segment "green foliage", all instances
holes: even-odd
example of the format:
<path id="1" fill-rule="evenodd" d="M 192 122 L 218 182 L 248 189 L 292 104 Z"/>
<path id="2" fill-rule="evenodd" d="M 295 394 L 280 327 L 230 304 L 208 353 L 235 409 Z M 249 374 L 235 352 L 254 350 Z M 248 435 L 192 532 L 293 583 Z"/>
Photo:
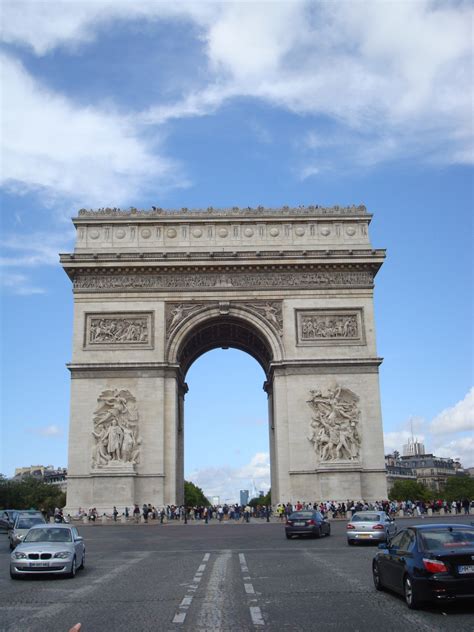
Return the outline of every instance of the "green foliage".
<path id="1" fill-rule="evenodd" d="M 66 494 L 57 487 L 53 485 L 45 483 L 33 477 L 26 477 L 20 481 L 15 481 L 7 479 L 2 475 L 0 475 L 0 508 L 5 509 L 35 509 L 47 511 L 53 510 L 57 507 L 62 508 L 66 503 Z"/>
<path id="2" fill-rule="evenodd" d="M 392 500 L 404 501 L 408 500 L 415 501 L 422 500 L 426 501 L 431 498 L 432 494 L 425 485 L 412 480 L 408 480 L 406 481 L 395 481 L 395 482 L 389 494 L 389 499 Z"/>
<path id="3" fill-rule="evenodd" d="M 185 504 L 187 507 L 202 506 L 209 506 L 211 504 L 204 494 L 202 489 L 191 482 L 184 481 L 184 490 Z"/>
<path id="4" fill-rule="evenodd" d="M 467 475 L 458 475 L 454 476 L 450 476 L 447 480 L 447 482 L 441 494 L 444 499 L 448 501 L 467 499 L 472 501 L 474 498 L 474 478 Z"/>
<path id="5" fill-rule="evenodd" d="M 252 507 L 263 506 L 271 506 L 271 488 L 267 493 L 266 495 L 257 497 L 251 499 L 248 504 Z"/>

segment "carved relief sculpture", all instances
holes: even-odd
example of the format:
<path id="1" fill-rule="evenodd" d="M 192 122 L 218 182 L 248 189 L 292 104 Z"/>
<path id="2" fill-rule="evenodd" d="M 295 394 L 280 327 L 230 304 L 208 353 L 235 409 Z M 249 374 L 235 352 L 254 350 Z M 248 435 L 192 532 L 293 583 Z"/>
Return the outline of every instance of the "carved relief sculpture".
<path id="1" fill-rule="evenodd" d="M 281 301 L 275 301 L 269 302 L 258 302 L 245 304 L 251 309 L 258 312 L 262 316 L 271 324 L 275 327 L 275 328 L 281 337 L 283 334 L 283 324 L 282 305 Z"/>
<path id="2" fill-rule="evenodd" d="M 131 290 L 149 290 L 164 289 L 177 290 L 194 289 L 251 288 L 301 288 L 336 287 L 370 287 L 373 283 L 373 272 L 365 270 L 334 270 L 322 272 L 318 271 L 311 272 L 285 272 L 277 273 L 268 271 L 263 274 L 239 273 L 223 274 L 215 272 L 195 274 L 183 273 L 179 275 L 163 273 L 159 274 L 78 274 L 74 278 L 74 290 L 100 291 Z"/>
<path id="3" fill-rule="evenodd" d="M 190 314 L 203 307 L 203 304 L 189 303 L 190 304 L 183 303 L 178 304 L 170 304 L 166 306 L 166 336 L 169 337 L 175 328 Z"/>
<path id="4" fill-rule="evenodd" d="M 148 313 L 144 314 L 86 314 L 86 323 L 85 346 L 89 347 L 109 345 L 144 347 L 151 347 L 152 343 L 152 337 L 151 333 L 152 325 L 152 315 Z"/>
<path id="5" fill-rule="evenodd" d="M 105 468 L 110 465 L 131 464 L 137 464 L 139 460 L 141 440 L 138 433 L 138 414 L 135 397 L 127 390 L 104 390 L 98 398 L 98 406 L 93 417 L 94 429 L 92 433 L 94 441 L 92 457 L 92 465 L 96 468 Z"/>
<path id="6" fill-rule="evenodd" d="M 302 340 L 308 340 L 334 338 L 351 339 L 356 339 L 360 338 L 358 321 L 356 314 L 336 315 L 323 315 L 309 314 L 301 316 L 301 327 L 300 336 Z"/>
<path id="7" fill-rule="evenodd" d="M 313 416 L 310 425 L 310 434 L 307 438 L 311 443 L 320 461 L 332 462 L 337 461 L 357 461 L 359 457 L 361 440 L 358 427 L 360 415 L 358 404 L 359 398 L 353 392 L 348 389 L 336 385 L 327 390 L 327 394 L 323 395 L 320 390 L 310 390 L 311 398 L 308 402 L 313 412 Z"/>

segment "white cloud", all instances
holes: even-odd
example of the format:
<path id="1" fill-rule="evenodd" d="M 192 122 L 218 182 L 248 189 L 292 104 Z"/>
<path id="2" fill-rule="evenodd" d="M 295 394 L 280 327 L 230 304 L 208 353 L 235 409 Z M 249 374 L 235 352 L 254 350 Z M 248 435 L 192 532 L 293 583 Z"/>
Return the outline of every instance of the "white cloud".
<path id="1" fill-rule="evenodd" d="M 459 459 L 465 468 L 472 467 L 474 466 L 474 437 L 470 436 L 465 436 L 450 441 L 436 448 L 436 455 L 441 457 Z"/>
<path id="2" fill-rule="evenodd" d="M 157 149 L 140 137 L 136 128 L 128 119 L 109 111 L 102 111 L 89 107 L 78 107 L 64 97 L 46 90 L 33 79 L 18 62 L 3 54 L 0 58 L 4 91 L 2 107 L 2 146 L 3 157 L 2 186 L 29 190 L 42 189 L 57 196 L 73 200 L 78 205 L 116 205 L 131 200 L 152 182 L 157 189 L 161 186 L 179 183 L 179 176 L 172 175 L 173 162 L 157 154 Z"/>
<path id="3" fill-rule="evenodd" d="M 322 116 L 333 122 L 335 131 L 311 145 L 303 132 L 297 142 L 305 156 L 298 177 L 305 179 L 342 163 L 366 167 L 400 156 L 449 163 L 473 163 L 472 96 L 470 74 L 472 55 L 470 32 L 471 6 L 422 0 L 415 3 L 379 2 L 335 3 L 319 2 L 204 3 L 103 0 L 69 2 L 19 0 L 3 2 L 5 43 L 28 46 L 39 56 L 63 46 L 81 47 L 99 37 L 100 30 L 114 21 L 150 21 L 167 20 L 193 23 L 208 65 L 200 86 L 175 103 L 157 103 L 138 115 L 122 116 L 113 111 L 77 105 L 58 94 L 43 89 L 14 59 L 4 56 L 4 185 L 53 192 L 80 206 L 124 205 L 151 188 L 187 185 L 177 166 L 162 153 L 155 131 L 170 120 L 213 113 L 227 101 L 240 96 L 257 99 L 300 115 Z M 141 133 L 143 124 L 148 124 L 146 138 Z"/>
<path id="4" fill-rule="evenodd" d="M 472 387 L 463 400 L 462 400 L 450 408 L 445 409 L 434 418 L 430 425 L 430 431 L 434 434 L 441 434 L 458 432 L 463 431 L 474 431 L 474 387 Z"/>
<path id="5" fill-rule="evenodd" d="M 18 295 L 26 296 L 46 293 L 46 290 L 40 287 L 34 285 L 28 277 L 22 273 L 1 271 L 0 274 L 0 289 Z"/>
<path id="6" fill-rule="evenodd" d="M 206 496 L 210 499 L 214 496 L 218 496 L 221 502 L 238 502 L 240 489 L 248 489 L 252 495 L 254 486 L 257 491 L 267 492 L 270 488 L 270 462 L 268 453 L 256 453 L 249 462 L 242 467 L 234 468 L 227 466 L 211 467 L 195 470 L 186 475 L 186 479 L 202 488 Z"/>

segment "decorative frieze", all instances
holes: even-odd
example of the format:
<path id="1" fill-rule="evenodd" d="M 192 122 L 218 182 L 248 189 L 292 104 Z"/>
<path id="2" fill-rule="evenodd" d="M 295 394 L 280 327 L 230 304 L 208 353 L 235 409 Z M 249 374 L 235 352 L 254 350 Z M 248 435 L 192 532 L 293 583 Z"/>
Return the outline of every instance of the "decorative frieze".
<path id="1" fill-rule="evenodd" d="M 360 411 L 358 405 L 359 397 L 350 390 L 335 384 L 324 394 L 318 389 L 310 391 L 311 398 L 307 402 L 313 411 L 313 415 L 310 424 L 310 433 L 307 437 L 313 448 L 319 461 L 324 462 L 357 462 L 359 458 L 361 441 L 359 429 Z"/>
<path id="2" fill-rule="evenodd" d="M 74 278 L 74 291 L 97 291 L 104 292 L 108 291 L 193 290 L 193 291 L 231 288 L 244 289 L 272 289 L 305 288 L 310 289 L 348 287 L 372 287 L 373 281 L 373 272 L 369 270 L 349 270 L 300 271 L 291 270 L 276 272 L 265 270 L 260 273 L 256 272 L 242 272 L 158 273 L 98 273 L 90 274 L 78 273 Z"/>
<path id="3" fill-rule="evenodd" d="M 133 466 L 139 463 L 141 441 L 138 431 L 138 423 L 139 417 L 135 397 L 127 390 L 104 390 L 98 398 L 98 406 L 94 413 L 92 434 L 94 443 L 92 453 L 92 467 L 97 469 L 124 470 L 132 470 Z"/>
<path id="4" fill-rule="evenodd" d="M 84 345 L 85 349 L 102 348 L 153 348 L 153 312 L 131 312 L 127 313 L 85 313 L 85 326 Z"/>
<path id="5" fill-rule="evenodd" d="M 298 344 L 311 346 L 325 344 L 363 344 L 365 341 L 364 331 L 363 314 L 361 309 L 352 310 L 336 309 L 334 310 L 296 310 L 296 317 L 297 339 Z"/>

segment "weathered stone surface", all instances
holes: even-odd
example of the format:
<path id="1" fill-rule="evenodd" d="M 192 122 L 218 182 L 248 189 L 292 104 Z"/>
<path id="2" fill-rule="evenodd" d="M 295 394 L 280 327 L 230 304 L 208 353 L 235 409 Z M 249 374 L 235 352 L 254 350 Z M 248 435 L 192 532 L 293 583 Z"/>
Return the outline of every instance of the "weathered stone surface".
<path id="1" fill-rule="evenodd" d="M 264 367 L 269 403 L 270 447 L 273 501 L 372 499 L 386 497 L 378 371 L 373 310 L 373 280 L 384 259 L 384 251 L 372 249 L 368 234 L 369 215 L 364 207 L 332 208 L 307 207 L 295 209 L 239 209 L 169 212 L 154 208 L 150 211 L 107 209 L 80 212 L 74 220 L 78 235 L 74 253 L 61 255 L 62 265 L 73 282 L 75 301 L 73 342 L 69 455 L 68 510 L 92 506 L 107 512 L 115 505 L 149 502 L 157 506 L 182 501 L 185 375 L 197 356 L 213 347 L 232 346 L 249 352 Z"/>

